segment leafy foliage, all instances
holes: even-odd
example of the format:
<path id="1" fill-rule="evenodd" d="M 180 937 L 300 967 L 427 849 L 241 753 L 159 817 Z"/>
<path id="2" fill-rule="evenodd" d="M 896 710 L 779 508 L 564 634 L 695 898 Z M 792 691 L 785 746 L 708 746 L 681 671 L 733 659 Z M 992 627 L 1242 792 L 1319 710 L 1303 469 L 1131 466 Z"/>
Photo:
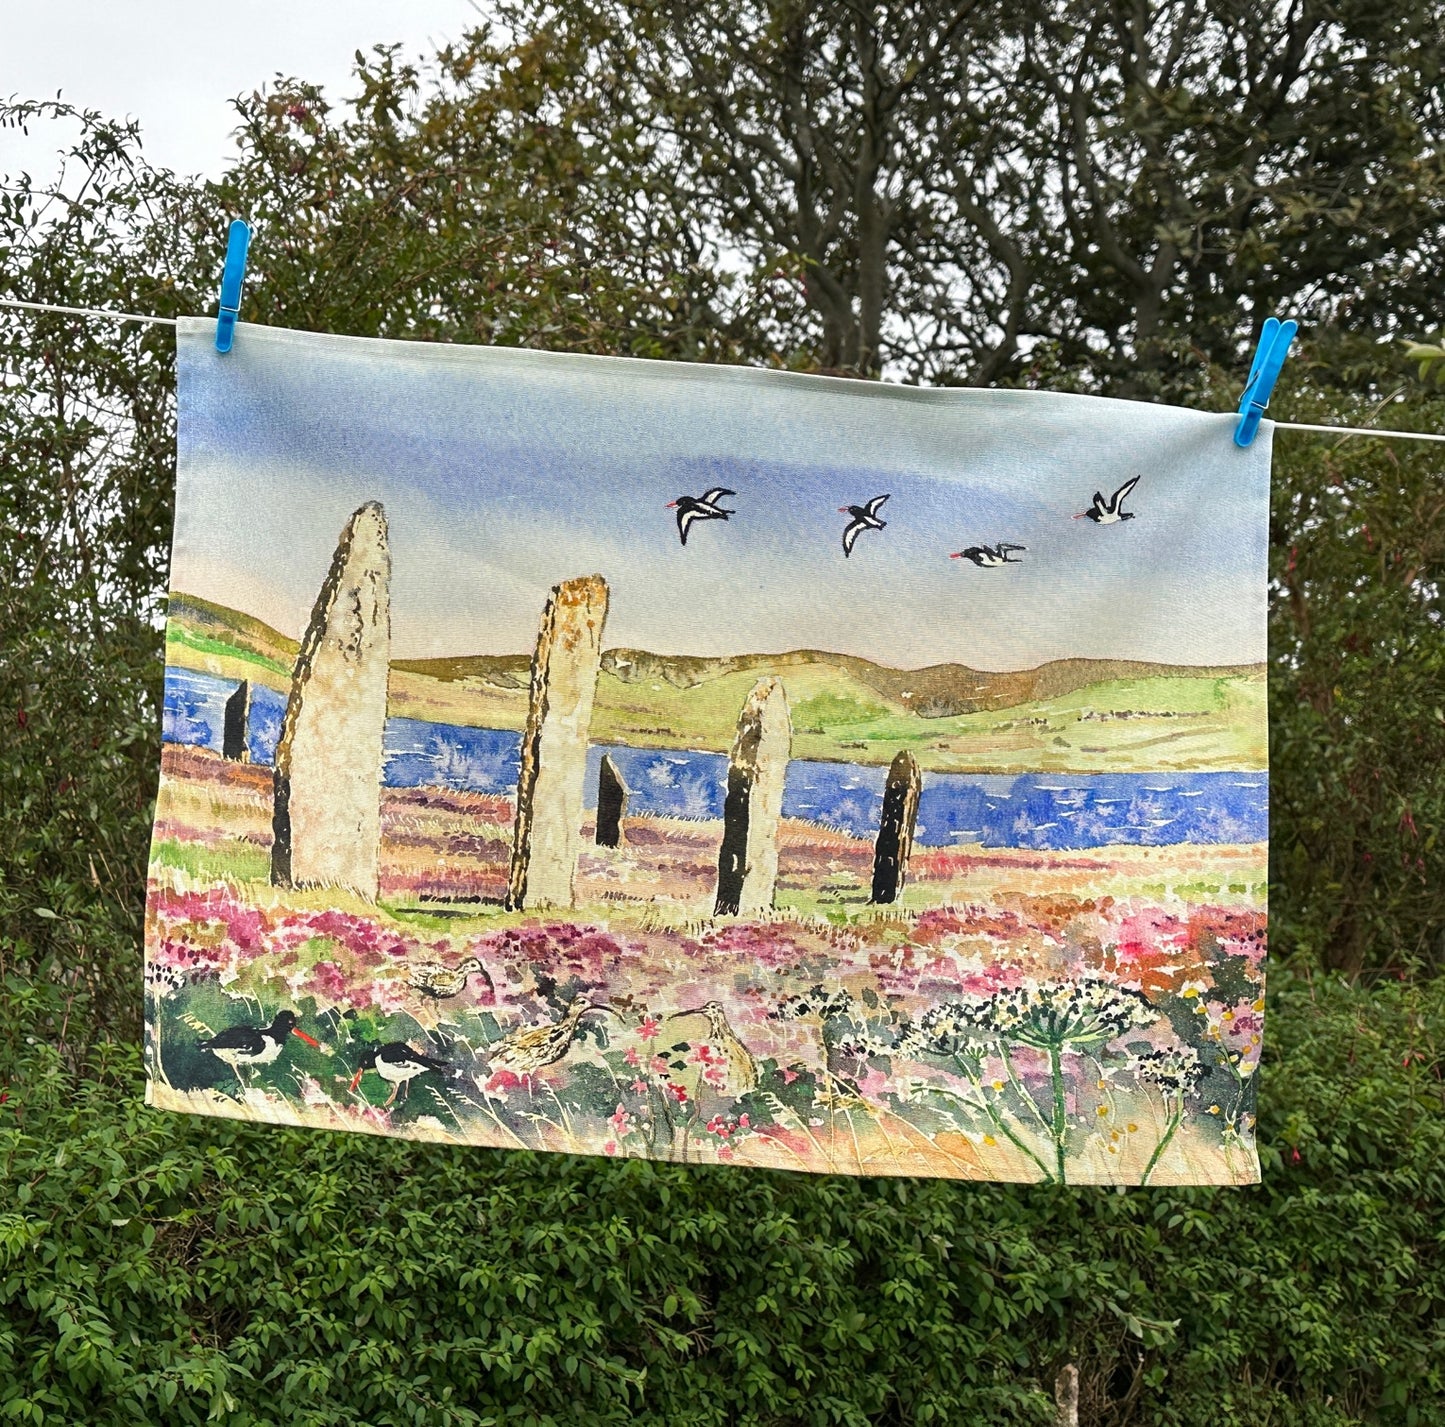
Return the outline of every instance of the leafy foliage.
<path id="1" fill-rule="evenodd" d="M 1053 1370 L 1080 1362 L 1088 1423 L 1424 1423 L 1445 1414 L 1441 1061 L 1442 983 L 1300 981 L 1275 994 L 1259 1103 L 1266 1184 L 1256 1192 L 1107 1192 L 797 1178 L 452 1150 L 155 1116 L 138 1106 L 139 914 L 157 755 L 160 631 L 174 442 L 171 348 L 165 330 L 0 309 L 0 1418 L 21 1422 L 1045 1422 Z M 11 181 L 0 193 L 0 295 L 166 315 L 210 309 L 228 210 L 258 222 L 245 316 L 318 330 L 849 369 L 1118 389 L 1148 350 L 1159 391 L 1222 410 L 1237 393 L 1242 298 L 1297 308 L 1321 333 L 1291 365 L 1276 406 L 1301 419 L 1368 421 L 1401 372 L 1375 338 L 1432 325 L 1439 218 L 1438 14 L 1305 5 L 1267 14 L 1163 6 L 1138 53 L 1129 13 L 963 9 L 933 71 L 891 71 L 936 105 L 901 130 L 870 128 L 900 44 L 941 30 L 927 7 L 692 8 L 682 24 L 661 7 L 619 0 L 605 11 L 522 11 L 418 71 L 384 51 L 362 61 L 354 113 L 291 81 L 242 104 L 240 160 L 219 186 L 197 187 L 145 167 L 134 130 L 86 115 L 59 194 Z M 1445 904 L 1439 461 L 1433 450 L 1277 436 L 1271 675 L 1276 948 L 1297 963 L 1381 976 L 1439 969 Z M 770 204 L 739 200 L 749 152 L 737 126 L 778 122 L 778 75 L 804 77 L 789 133 L 829 139 L 800 170 L 755 163 Z M 1425 386 L 1404 387 L 1387 424 L 1442 429 L 1441 402 Z M 1036 87 L 1058 53 L 1073 55 L 1078 97 Z M 4 122 L 47 123 L 62 106 L 15 104 Z M 717 62 L 737 25 L 752 27 L 730 73 Z M 860 189 L 866 141 L 890 148 Z M 833 225 L 806 228 L 801 197 Z"/>
<path id="2" fill-rule="evenodd" d="M 71 1083 L 45 1043 L 23 1045 L 0 1117 L 0 1162 L 8 1189 L 0 1220 L 0 1414 L 13 1421 L 444 1424 L 1048 1422 L 1051 1376 L 1066 1359 L 1082 1365 L 1086 1421 L 1102 1423 L 1427 1423 L 1445 1411 L 1445 1275 L 1436 1228 L 1445 1209 L 1445 1119 L 1440 1074 L 1445 1038 L 1445 983 L 1364 992 L 1323 980 L 1276 992 L 1261 1104 L 1266 1180 L 1259 1190 L 1064 1191 L 926 1181 L 850 1180 L 444 1148 L 153 1114 L 139 1105 L 140 1059 L 130 1047 L 105 1050 Z M 3 1022 L 13 1033 L 28 1022 L 35 994 L 12 983 Z"/>

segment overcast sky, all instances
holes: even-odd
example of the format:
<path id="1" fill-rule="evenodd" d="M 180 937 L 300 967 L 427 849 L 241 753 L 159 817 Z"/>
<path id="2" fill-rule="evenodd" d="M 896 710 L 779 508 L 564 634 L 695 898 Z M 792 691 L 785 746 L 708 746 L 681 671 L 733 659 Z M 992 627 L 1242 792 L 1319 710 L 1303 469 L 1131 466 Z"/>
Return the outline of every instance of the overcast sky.
<path id="1" fill-rule="evenodd" d="M 141 122 L 146 156 L 158 166 L 215 178 L 234 154 L 232 98 L 266 85 L 277 72 L 321 83 L 334 99 L 349 95 L 354 52 L 381 42 L 401 41 L 407 54 L 428 53 L 472 27 L 480 18 L 469 0 L 246 0 L 234 6 L 191 0 L 0 0 L 0 95 L 52 99 L 59 89 L 68 102 L 118 118 L 135 117 Z M 0 173 L 29 169 L 37 178 L 55 173 L 55 150 L 64 142 L 53 126 L 44 126 L 29 139 L 0 129 Z"/>
<path id="2" fill-rule="evenodd" d="M 179 486 L 172 588 L 238 608 L 295 637 L 301 634 L 344 523 L 362 502 L 381 500 L 390 522 L 396 657 L 529 652 L 549 586 L 563 578 L 601 572 L 613 591 L 605 643 L 677 654 L 724 655 L 821 648 L 907 668 L 954 661 L 994 670 L 1026 668 L 1063 656 L 1130 658 L 1189 664 L 1258 662 L 1264 658 L 1268 427 L 1247 451 L 1232 444 L 1233 416 L 1054 393 L 925 390 L 778 373 L 506 349 L 324 337 L 243 324 L 229 356 L 214 352 L 214 321 L 186 318 L 180 331 Z M 694 524 L 684 549 L 666 502 L 717 485 L 734 489 L 732 520 Z M 1099 488 L 1106 493 L 1138 473 L 1133 520 L 1106 527 L 1076 518 Z M 865 532 L 845 559 L 841 507 L 887 493 L 886 530 Z M 1005 540 L 1028 547 L 1016 565 L 984 570 L 949 553 Z"/>

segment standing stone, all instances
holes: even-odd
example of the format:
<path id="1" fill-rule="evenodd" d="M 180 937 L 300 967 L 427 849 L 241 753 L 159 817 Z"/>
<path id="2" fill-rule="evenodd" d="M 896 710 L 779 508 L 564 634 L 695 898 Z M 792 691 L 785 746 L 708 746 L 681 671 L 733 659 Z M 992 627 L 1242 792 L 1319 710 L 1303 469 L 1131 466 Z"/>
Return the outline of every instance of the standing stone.
<path id="1" fill-rule="evenodd" d="M 242 681 L 227 700 L 224 711 L 222 738 L 222 752 L 225 759 L 232 761 L 249 762 L 248 729 L 251 692 L 249 681 Z"/>
<path id="2" fill-rule="evenodd" d="M 595 841 L 598 846 L 617 848 L 622 842 L 622 824 L 629 790 L 610 755 L 604 754 L 600 763 Z"/>
<path id="3" fill-rule="evenodd" d="M 330 884 L 346 887 L 371 900 L 377 896 L 380 831 L 380 795 L 390 652 L 389 557 L 387 520 L 380 502 L 368 502 L 355 512 L 343 531 L 328 574 L 318 596 L 296 660 L 274 766 L 272 882 L 279 886 Z"/>
<path id="4" fill-rule="evenodd" d="M 773 676 L 759 680 L 742 707 L 730 759 L 724 813 L 724 831 L 719 856 L 715 915 L 760 915 L 772 911 L 778 868 L 777 840 L 792 733 L 788 703 L 783 683 Z"/>
<path id="5" fill-rule="evenodd" d="M 545 608 L 532 663 L 528 715 L 523 741 L 507 905 L 511 909 L 573 906 L 575 869 L 580 852 L 588 737 L 601 657 L 601 641 L 608 608 L 608 586 L 600 574 L 568 580 L 554 587 Z"/>
<path id="6" fill-rule="evenodd" d="M 892 903 L 905 884 L 914 836 L 921 790 L 921 772 L 911 752 L 901 751 L 894 757 L 886 782 L 879 832 L 876 838 L 871 901 L 876 904 Z"/>

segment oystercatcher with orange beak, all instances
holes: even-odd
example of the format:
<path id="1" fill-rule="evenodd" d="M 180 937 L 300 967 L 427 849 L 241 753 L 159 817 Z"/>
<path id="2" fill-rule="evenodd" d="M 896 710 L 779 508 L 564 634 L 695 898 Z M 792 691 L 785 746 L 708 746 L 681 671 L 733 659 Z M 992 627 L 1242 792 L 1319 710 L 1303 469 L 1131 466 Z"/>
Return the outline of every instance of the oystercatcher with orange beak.
<path id="1" fill-rule="evenodd" d="M 722 497 L 735 496 L 737 492 L 724 488 L 711 488 L 700 497 L 682 496 L 665 507 L 677 510 L 676 519 L 682 545 L 686 546 L 689 530 L 693 523 L 700 520 L 726 520 L 736 511 L 719 506 L 718 502 Z"/>
<path id="2" fill-rule="evenodd" d="M 1017 544 L 1002 542 L 992 546 L 975 546 L 950 554 L 950 559 L 967 559 L 981 568 L 994 568 L 1006 564 L 1020 564 L 1024 562 L 1010 558 L 1013 552 L 1025 552 L 1027 547 Z"/>
<path id="3" fill-rule="evenodd" d="M 271 1064 L 279 1058 L 288 1035 L 293 1035 L 318 1049 L 320 1043 L 299 1028 L 296 1014 L 288 1009 L 279 1012 L 269 1027 L 234 1026 L 199 1042 L 199 1048 L 210 1052 L 236 1072 L 239 1080 L 242 1068 Z"/>
<path id="4" fill-rule="evenodd" d="M 412 1048 L 406 1043 L 396 1042 L 368 1048 L 359 1063 L 349 1088 L 354 1093 L 366 1070 L 373 1070 L 391 1086 L 391 1092 L 384 1104 L 389 1107 L 397 1097 L 398 1091 L 406 1089 L 412 1079 L 426 1072 L 444 1074 L 451 1070 L 451 1066 Z"/>

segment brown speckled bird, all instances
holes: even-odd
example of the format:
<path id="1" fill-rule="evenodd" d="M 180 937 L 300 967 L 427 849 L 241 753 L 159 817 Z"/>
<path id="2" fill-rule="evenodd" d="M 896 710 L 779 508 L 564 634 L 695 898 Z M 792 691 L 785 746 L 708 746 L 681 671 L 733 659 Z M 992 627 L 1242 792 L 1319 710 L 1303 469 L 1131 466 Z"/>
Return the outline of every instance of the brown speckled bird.
<path id="1" fill-rule="evenodd" d="M 525 1027 L 511 1033 L 484 1053 L 493 1071 L 505 1069 L 519 1076 L 530 1076 L 565 1057 L 575 1039 L 582 1016 L 594 1011 L 611 1014 L 611 1007 L 578 996 L 570 1004 L 564 1015 L 558 1020 L 533 1027 Z"/>
<path id="2" fill-rule="evenodd" d="M 408 969 L 408 982 L 411 988 L 432 1000 L 449 999 L 458 995 L 464 990 L 471 975 L 479 973 L 483 976 L 490 991 L 495 995 L 495 986 L 492 977 L 478 958 L 471 956 L 452 968 L 439 961 L 422 961 L 411 964 Z"/>
<path id="3" fill-rule="evenodd" d="M 758 1082 L 758 1072 L 756 1060 L 745 1044 L 732 1029 L 723 1006 L 714 999 L 695 1009 L 673 1012 L 667 1019 L 672 1020 L 689 1016 L 703 1016 L 708 1020 L 710 1041 L 726 1055 L 728 1066 L 723 1092 L 727 1095 L 737 1097 L 756 1089 Z"/>

